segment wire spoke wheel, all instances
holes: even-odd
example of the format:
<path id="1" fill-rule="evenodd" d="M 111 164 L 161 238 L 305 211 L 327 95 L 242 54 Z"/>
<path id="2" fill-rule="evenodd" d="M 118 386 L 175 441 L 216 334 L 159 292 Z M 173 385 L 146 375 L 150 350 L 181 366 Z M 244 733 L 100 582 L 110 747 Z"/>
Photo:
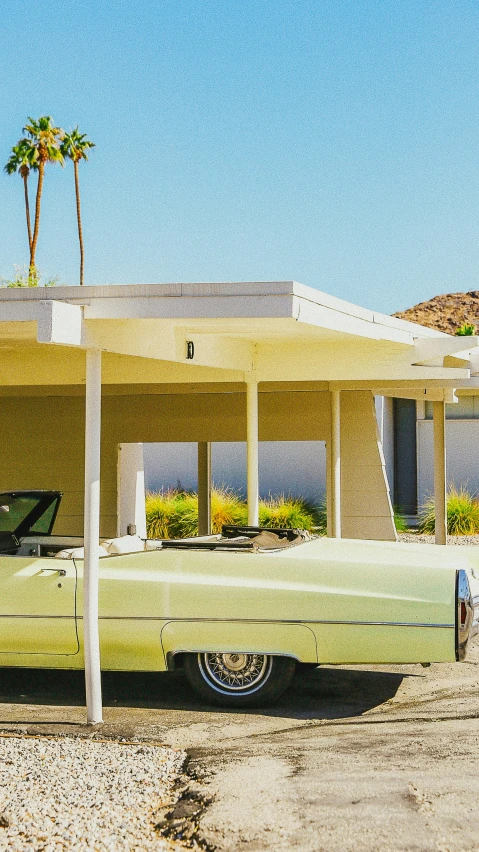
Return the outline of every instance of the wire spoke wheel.
<path id="1" fill-rule="evenodd" d="M 184 666 L 185 672 L 190 684 L 199 696 L 210 703 L 226 707 L 244 707 L 263 706 L 273 703 L 289 686 L 295 670 L 296 661 L 289 657 L 257 653 L 232 652 L 228 653 L 216 652 L 210 653 L 185 653 Z"/>
<path id="2" fill-rule="evenodd" d="M 224 694 L 237 694 L 246 695 L 256 692 L 268 680 L 272 665 L 272 659 L 269 655 L 238 653 L 207 653 L 198 655 L 198 661 L 201 673 L 206 682 L 214 689 Z"/>

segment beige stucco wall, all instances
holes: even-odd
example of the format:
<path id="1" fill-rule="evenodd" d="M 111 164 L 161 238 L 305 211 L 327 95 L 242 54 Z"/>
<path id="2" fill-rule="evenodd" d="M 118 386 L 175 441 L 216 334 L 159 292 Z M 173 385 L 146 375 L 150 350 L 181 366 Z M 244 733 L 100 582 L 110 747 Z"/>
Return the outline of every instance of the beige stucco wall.
<path id="1" fill-rule="evenodd" d="M 25 396 L 1 396 L 0 443 L 2 448 L 0 470 L 0 487 L 6 490 L 34 488 L 59 489 L 64 495 L 55 530 L 60 534 L 83 534 L 84 400 L 79 388 L 74 396 L 52 395 L 44 388 Z M 101 536 L 116 535 L 118 444 L 131 442 L 204 441 L 244 441 L 246 436 L 246 395 L 236 389 L 226 392 L 188 393 L 162 393 L 118 394 L 111 388 L 105 388 L 102 411 Z M 394 538 L 384 467 L 378 443 L 372 393 L 368 392 L 343 392 L 342 397 L 342 441 L 343 533 L 344 537 Z M 293 441 L 330 440 L 330 396 L 328 391 L 259 391 L 259 438 L 263 441 Z"/>
<path id="2" fill-rule="evenodd" d="M 383 451 L 379 436 L 373 394 L 368 391 L 342 391 L 341 396 L 341 485 L 342 537 L 347 538 L 362 538 L 384 540 L 395 540 L 396 536 L 388 485 Z"/>
<path id="3" fill-rule="evenodd" d="M 0 468 L 1 488 L 6 490 L 34 488 L 57 489 L 65 492 L 55 530 L 60 534 L 82 534 L 83 524 L 84 428 L 84 399 L 80 396 L 30 396 L 1 397 L 0 440 L 2 448 Z M 239 392 L 225 393 L 110 395 L 106 388 L 102 409 L 101 514 L 101 536 L 116 535 L 118 445 L 123 442 L 186 441 L 243 441 L 246 434 L 246 409 L 245 395 Z M 329 428 L 329 394 L 325 392 L 260 393 L 260 440 L 326 440 Z"/>

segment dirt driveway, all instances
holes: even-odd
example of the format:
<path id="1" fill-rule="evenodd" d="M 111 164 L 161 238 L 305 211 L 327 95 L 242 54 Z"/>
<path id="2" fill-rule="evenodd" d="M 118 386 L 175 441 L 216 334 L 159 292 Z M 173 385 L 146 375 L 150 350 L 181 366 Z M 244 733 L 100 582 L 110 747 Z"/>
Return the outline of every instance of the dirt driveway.
<path id="1" fill-rule="evenodd" d="M 245 713 L 212 710 L 194 702 L 180 674 L 155 675 L 109 674 L 104 675 L 105 724 L 101 735 L 146 739 L 188 748 L 191 757 L 188 769 L 191 779 L 189 792 L 171 819 L 173 833 L 190 827 L 202 844 L 222 850 L 305 850 L 313 852 L 428 850 L 440 852 L 478 852 L 479 841 L 479 647 L 463 665 L 434 665 L 430 667 L 324 667 L 299 673 L 283 701 L 273 708 Z M 0 682 L 0 729 L 45 733 L 92 733 L 84 725 L 82 673 L 3 670 Z M 212 802 L 202 809 L 203 798 Z"/>

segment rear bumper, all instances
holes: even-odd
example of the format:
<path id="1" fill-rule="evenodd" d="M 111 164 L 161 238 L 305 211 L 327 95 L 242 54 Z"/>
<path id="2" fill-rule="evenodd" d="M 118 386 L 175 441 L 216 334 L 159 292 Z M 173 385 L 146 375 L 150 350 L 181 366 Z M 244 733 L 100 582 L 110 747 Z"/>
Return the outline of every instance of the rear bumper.
<path id="1" fill-rule="evenodd" d="M 473 611 L 473 622 L 471 628 L 470 639 L 476 636 L 479 632 L 479 596 L 477 596 L 472 599 Z"/>
<path id="2" fill-rule="evenodd" d="M 460 569 L 456 575 L 456 658 L 459 662 L 465 659 L 469 645 L 472 640 L 479 632 L 479 596 L 473 596 L 471 590 L 468 576 L 466 570 Z"/>

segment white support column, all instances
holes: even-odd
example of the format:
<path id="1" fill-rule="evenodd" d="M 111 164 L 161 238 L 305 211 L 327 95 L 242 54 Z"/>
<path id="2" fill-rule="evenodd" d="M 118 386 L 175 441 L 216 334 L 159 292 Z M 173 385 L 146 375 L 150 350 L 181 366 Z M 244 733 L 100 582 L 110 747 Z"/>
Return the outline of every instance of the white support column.
<path id="1" fill-rule="evenodd" d="M 122 536 L 128 534 L 128 529 L 132 524 L 136 529 L 136 534 L 143 539 L 147 539 L 146 520 L 144 463 L 142 443 L 120 443 L 118 449 L 117 486 L 117 535 Z"/>
<path id="2" fill-rule="evenodd" d="M 198 535 L 209 535 L 211 531 L 211 443 L 207 442 L 198 442 Z"/>
<path id="3" fill-rule="evenodd" d="M 444 401 L 434 401 L 433 406 L 434 454 L 434 492 L 435 514 L 435 543 L 439 545 L 447 545 L 447 507 L 446 484 L 446 453 L 445 430 L 445 405 Z"/>
<path id="4" fill-rule="evenodd" d="M 331 451 L 330 455 L 331 463 L 331 508 L 332 512 L 331 523 L 331 529 L 332 537 L 341 538 L 341 467 L 340 444 L 340 391 L 334 390 L 331 393 Z"/>
<path id="5" fill-rule="evenodd" d="M 259 465 L 258 442 L 258 382 L 247 379 L 247 490 L 248 526 L 259 526 Z"/>
<path id="6" fill-rule="evenodd" d="M 83 618 L 87 720 L 90 725 L 102 722 L 102 703 L 99 634 L 98 613 L 100 501 L 100 453 L 101 431 L 101 350 L 86 350 L 86 400 L 85 423 L 85 498 L 84 521 L 84 545 L 85 551 L 83 589 Z"/>

